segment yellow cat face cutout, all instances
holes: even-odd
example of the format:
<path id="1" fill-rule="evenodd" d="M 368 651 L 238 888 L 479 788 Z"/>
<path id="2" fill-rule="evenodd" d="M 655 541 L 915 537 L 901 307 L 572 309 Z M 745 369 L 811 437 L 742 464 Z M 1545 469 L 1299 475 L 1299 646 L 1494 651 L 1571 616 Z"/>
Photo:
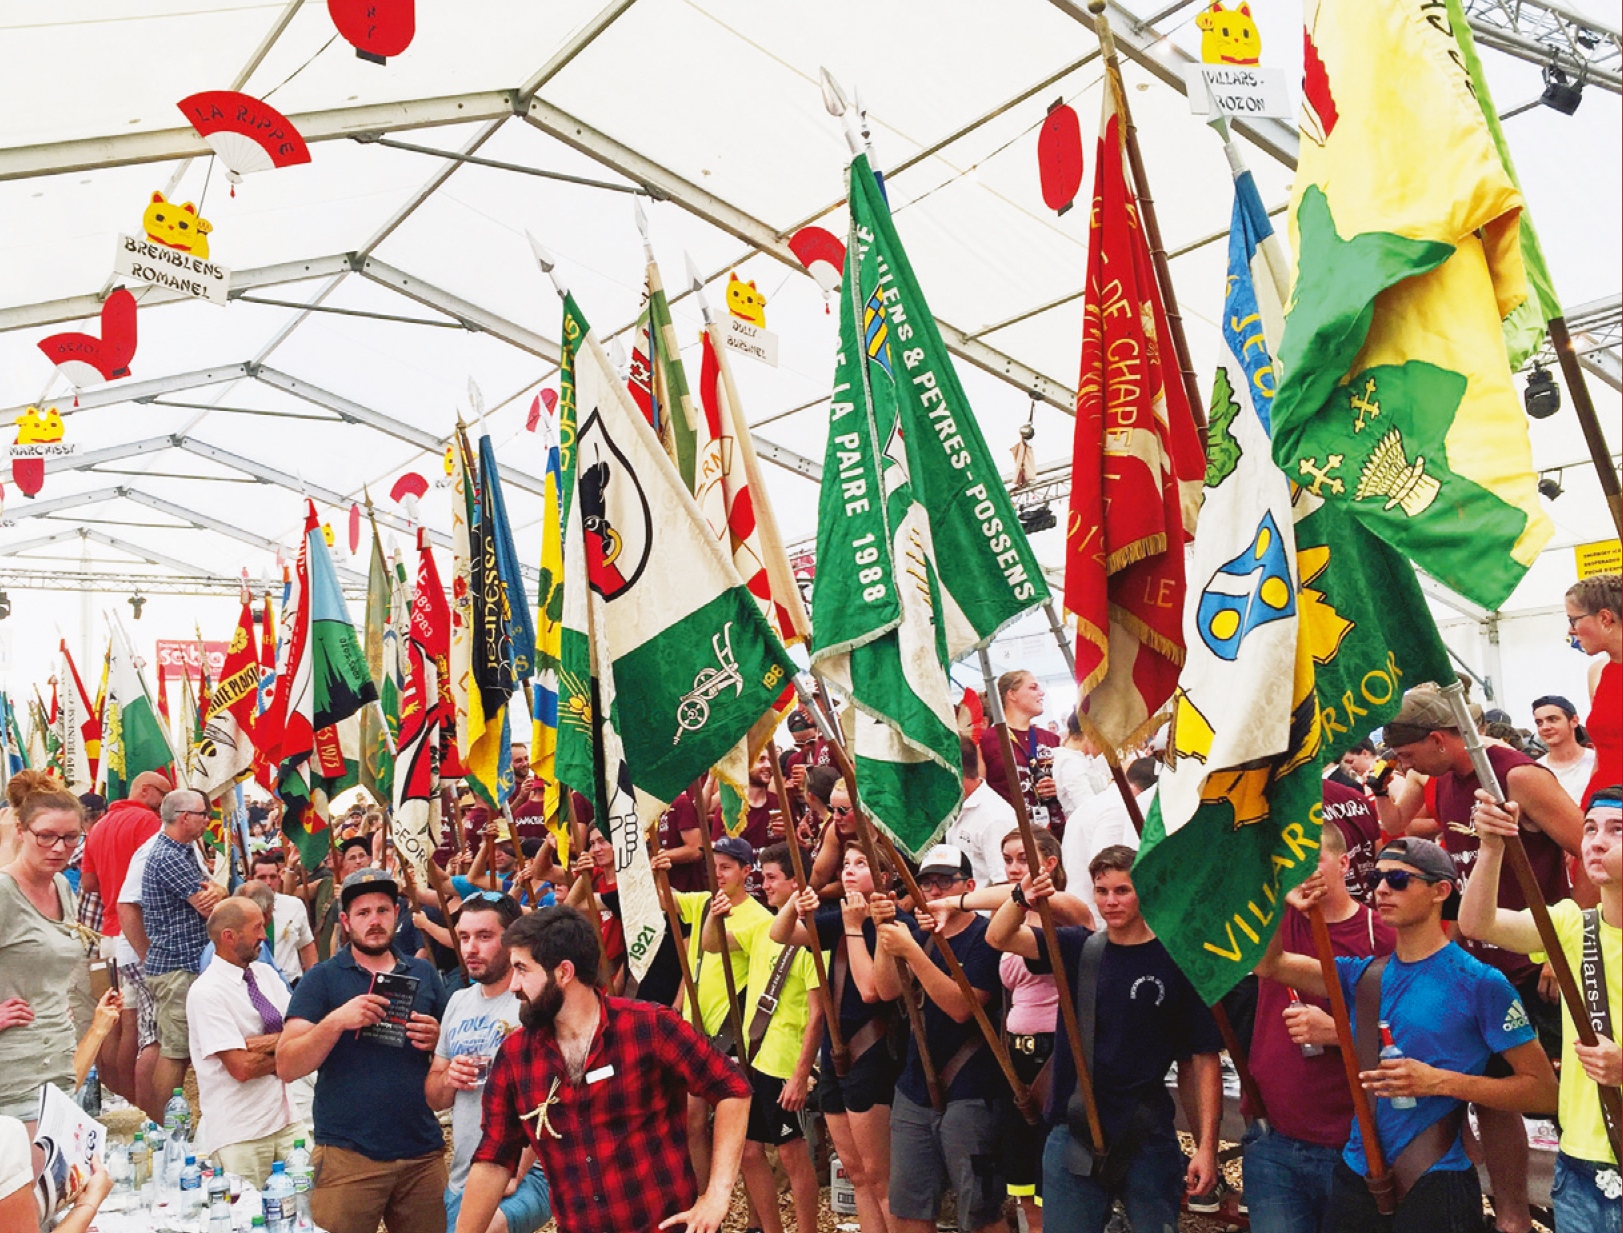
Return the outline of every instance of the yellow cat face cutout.
<path id="1" fill-rule="evenodd" d="M 754 281 L 744 282 L 735 273 L 730 275 L 726 294 L 728 310 L 732 315 L 760 327 L 765 327 L 764 309 L 766 302 L 764 295 L 760 293 Z"/>
<path id="2" fill-rule="evenodd" d="M 1242 2 L 1236 10 L 1225 10 L 1221 3 L 1215 1 L 1195 19 L 1197 28 L 1202 31 L 1201 58 L 1204 63 L 1226 65 L 1258 65 L 1260 56 L 1260 36 L 1249 5 Z"/>
<path id="3" fill-rule="evenodd" d="M 162 192 L 154 192 L 143 216 L 143 224 L 147 237 L 154 242 L 206 259 L 209 255 L 208 233 L 212 232 L 212 224 L 198 216 L 195 205 L 190 202 L 180 204 L 167 202 Z"/>

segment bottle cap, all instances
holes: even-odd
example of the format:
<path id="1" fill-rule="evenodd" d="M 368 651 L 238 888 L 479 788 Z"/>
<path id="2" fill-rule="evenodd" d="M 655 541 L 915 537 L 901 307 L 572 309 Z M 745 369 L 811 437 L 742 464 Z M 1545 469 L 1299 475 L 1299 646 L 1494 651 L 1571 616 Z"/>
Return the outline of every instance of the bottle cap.
<path id="1" fill-rule="evenodd" d="M 285 1165 L 283 1161 L 278 1160 L 278 1161 L 273 1162 L 272 1171 L 274 1173 L 280 1173 L 285 1171 Z"/>
<path id="2" fill-rule="evenodd" d="M 175 1096 L 183 1096 L 183 1089 L 180 1087 L 175 1087 L 172 1094 Z"/>

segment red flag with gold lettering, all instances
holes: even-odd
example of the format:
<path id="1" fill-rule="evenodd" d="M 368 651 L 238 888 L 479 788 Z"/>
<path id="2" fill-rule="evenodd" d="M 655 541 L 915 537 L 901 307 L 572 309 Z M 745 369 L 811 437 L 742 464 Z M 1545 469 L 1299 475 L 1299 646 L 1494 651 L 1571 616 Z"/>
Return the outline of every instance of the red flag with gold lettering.
<path id="1" fill-rule="evenodd" d="M 1184 544 L 1192 534 L 1205 465 L 1185 393 L 1171 361 L 1170 333 L 1125 167 L 1119 77 L 1108 74 L 1091 218 L 1064 593 L 1065 608 L 1078 620 L 1076 670 L 1087 724 L 1102 741 L 1116 748 L 1135 743 L 1153 730 L 1161 707 L 1172 696 L 1183 660 Z"/>

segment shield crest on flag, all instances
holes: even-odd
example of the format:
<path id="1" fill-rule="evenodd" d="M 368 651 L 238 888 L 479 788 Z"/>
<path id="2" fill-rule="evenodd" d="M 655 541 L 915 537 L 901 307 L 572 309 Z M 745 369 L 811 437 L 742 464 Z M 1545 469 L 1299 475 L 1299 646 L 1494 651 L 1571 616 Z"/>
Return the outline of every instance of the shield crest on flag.
<path id="1" fill-rule="evenodd" d="M 607 601 L 613 601 L 635 583 L 648 562 L 652 536 L 652 519 L 647 497 L 622 451 L 608 433 L 595 409 L 582 424 L 578 438 L 578 496 L 587 551 L 587 568 L 591 586 Z"/>

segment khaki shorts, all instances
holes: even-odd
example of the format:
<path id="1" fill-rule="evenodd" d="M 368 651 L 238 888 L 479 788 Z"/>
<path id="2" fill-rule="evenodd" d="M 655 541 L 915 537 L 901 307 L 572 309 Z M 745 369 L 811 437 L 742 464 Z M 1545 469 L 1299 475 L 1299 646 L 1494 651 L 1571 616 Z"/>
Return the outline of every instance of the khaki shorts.
<path id="1" fill-rule="evenodd" d="M 188 1027 L 186 1009 L 187 995 L 191 986 L 197 979 L 197 973 L 181 970 L 146 977 L 146 983 L 153 999 L 161 1058 L 183 1062 L 189 1058 Z"/>
<path id="2" fill-rule="evenodd" d="M 296 1140 L 309 1140 L 309 1133 L 301 1123 L 294 1122 L 262 1138 L 238 1142 L 219 1147 L 216 1156 L 225 1169 L 242 1177 L 257 1189 L 262 1190 L 276 1160 L 283 1159 L 293 1150 Z"/>
<path id="3" fill-rule="evenodd" d="M 447 1233 L 444 1193 L 448 1183 L 448 1169 L 445 1155 L 441 1150 L 417 1158 L 377 1161 L 353 1151 L 329 1145 L 317 1145 L 314 1154 L 315 1183 L 311 1195 L 311 1212 L 316 1226 L 331 1233 L 376 1233 L 381 1222 L 390 1233 Z"/>

